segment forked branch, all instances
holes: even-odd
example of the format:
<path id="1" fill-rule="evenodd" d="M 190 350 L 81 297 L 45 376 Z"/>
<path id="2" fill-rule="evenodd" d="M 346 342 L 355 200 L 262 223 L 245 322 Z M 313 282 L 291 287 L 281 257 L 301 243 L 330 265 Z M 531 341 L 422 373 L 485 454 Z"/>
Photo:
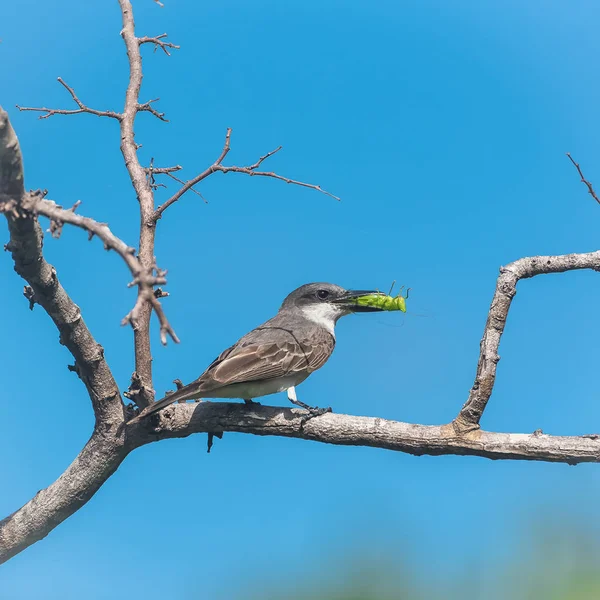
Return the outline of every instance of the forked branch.
<path id="1" fill-rule="evenodd" d="M 257 170 L 263 162 L 281 150 L 282 145 L 262 156 L 254 163 L 248 166 L 243 167 L 235 166 L 224 166 L 222 163 L 230 150 L 232 128 L 228 128 L 226 134 L 224 147 L 219 156 L 211 165 L 202 172 L 193 178 L 185 182 L 180 189 L 161 205 L 157 208 L 152 217 L 155 222 L 159 220 L 167 209 L 176 202 L 188 191 L 192 190 L 201 196 L 193 187 L 206 178 L 216 172 L 226 173 L 231 172 L 242 173 L 251 176 L 269 177 L 283 181 L 287 183 L 304 187 L 318 191 L 335 199 L 340 201 L 340 198 L 323 189 L 317 185 L 290 179 L 273 172 L 259 171 Z M 168 170 L 163 169 L 163 174 L 171 175 L 171 178 L 175 179 Z M 161 174 L 158 170 L 154 170 L 154 174 Z"/>
<path id="2" fill-rule="evenodd" d="M 11 252 L 17 273 L 28 282 L 27 298 L 43 307 L 55 324 L 60 334 L 61 343 L 65 345 L 74 357 L 76 370 L 87 389 L 95 412 L 97 422 L 115 426 L 124 420 L 123 407 L 118 387 L 104 357 L 104 350 L 96 341 L 85 324 L 80 311 L 61 285 L 55 268 L 46 262 L 43 255 L 43 235 L 39 224 L 21 204 L 27 201 L 23 181 L 23 167 L 21 153 L 17 138 L 9 121 L 7 113 L 0 108 L 0 207 L 7 217 L 11 239 L 5 248 Z"/>
<path id="3" fill-rule="evenodd" d="M 56 114 L 88 113 L 119 120 L 121 149 L 140 208 L 140 239 L 139 254 L 115 236 L 106 225 L 75 213 L 78 203 L 68 210 L 44 198 L 43 194 L 25 193 L 20 148 L 6 114 L 0 110 L 0 208 L 7 217 L 11 237 L 7 247 L 12 253 L 16 271 L 28 282 L 24 294 L 31 306 L 38 304 L 47 311 L 60 333 L 61 341 L 76 359 L 72 368 L 86 385 L 97 418 L 91 440 L 58 480 L 0 523 L 0 563 L 42 538 L 87 502 L 116 469 L 129 452 L 142 445 L 168 438 L 183 437 L 196 433 L 234 432 L 299 438 L 333 444 L 378 447 L 420 455 L 461 454 L 495 459 L 538 460 L 575 464 L 579 462 L 600 462 L 600 434 L 563 437 L 546 435 L 539 431 L 528 434 L 508 434 L 483 431 L 478 427 L 495 382 L 499 345 L 518 280 L 540 275 L 579 269 L 600 270 L 600 252 L 519 259 L 501 269 L 483 336 L 475 381 L 463 408 L 453 422 L 442 426 L 417 425 L 369 417 L 328 414 L 306 420 L 307 414 L 297 409 L 230 403 L 175 404 L 147 420 L 125 423 L 125 411 L 118 387 L 105 360 L 103 350 L 88 331 L 79 310 L 61 286 L 55 270 L 42 256 L 43 235 L 36 217 L 40 214 L 50 219 L 50 232 L 58 238 L 65 222 L 81 228 L 103 240 L 105 247 L 119 253 L 130 269 L 138 294 L 136 305 L 126 319 L 134 323 L 136 366 L 128 396 L 144 409 L 153 399 L 149 326 L 152 309 L 158 314 L 163 342 L 168 334 L 177 341 L 158 300 L 167 294 L 155 286 L 164 284 L 166 272 L 157 268 L 153 250 L 156 224 L 166 209 L 189 191 L 199 192 L 193 187 L 214 172 L 233 172 L 282 180 L 338 198 L 316 185 L 287 178 L 272 171 L 260 170 L 264 162 L 282 149 L 278 147 L 246 167 L 222 165 L 230 149 L 231 128 L 227 130 L 224 147 L 216 161 L 196 177 L 184 182 L 175 175 L 182 167 L 142 168 L 137 153 L 140 146 L 135 140 L 134 123 L 138 112 L 149 112 L 163 121 L 165 116 L 153 108 L 153 101 L 139 103 L 142 74 L 141 45 L 152 44 L 166 53 L 178 47 L 164 40 L 166 35 L 136 38 L 131 0 L 119 0 L 123 26 L 121 33 L 126 47 L 129 65 L 129 79 L 122 113 L 89 109 L 65 82 L 59 79 L 79 109 L 73 110 L 19 107 L 23 110 L 41 112 L 44 119 Z M 155 176 L 163 174 L 181 183 L 181 188 L 156 210 L 154 204 Z M 600 203 L 590 182 L 585 179 L 578 164 L 569 156 L 591 195 Z"/>
<path id="4" fill-rule="evenodd" d="M 24 107 L 17 105 L 17 108 L 21 111 L 40 112 L 45 113 L 39 116 L 40 119 L 45 119 L 57 114 L 60 115 L 70 115 L 86 113 L 101 117 L 108 117 L 118 120 L 122 120 L 122 114 L 112 111 L 102 111 L 91 108 L 84 104 L 78 97 L 73 89 L 59 76 L 56 80 L 68 91 L 72 98 L 79 108 L 71 110 L 65 109 L 54 109 L 42 107 Z"/>
<path id="5" fill-rule="evenodd" d="M 498 351 L 511 303 L 516 293 L 516 286 L 519 280 L 534 277 L 538 275 L 585 269 L 600 271 L 600 251 L 590 253 L 555 256 L 538 256 L 522 258 L 501 268 L 480 346 L 480 351 L 475 380 L 466 402 L 454 421 L 457 431 L 463 432 L 478 428 L 482 416 L 491 395 L 495 381 L 497 365 L 500 359 Z"/>
<path id="6" fill-rule="evenodd" d="M 180 46 L 174 44 L 170 42 L 164 41 L 168 34 L 166 32 L 155 37 L 150 37 L 146 36 L 138 38 L 138 43 L 140 46 L 144 44 L 154 44 L 154 52 L 160 48 L 168 56 L 172 55 L 171 54 L 168 49 L 180 49 Z"/>
<path id="7" fill-rule="evenodd" d="M 138 297 L 133 309 L 129 312 L 123 320 L 123 324 L 129 323 L 135 328 L 138 323 L 139 317 L 144 303 L 148 302 L 156 312 L 160 325 L 161 343 L 166 344 L 168 334 L 177 344 L 179 340 L 168 320 L 154 292 L 155 286 L 166 285 L 166 271 L 160 269 L 153 263 L 149 268 L 142 265 L 136 254 L 136 249 L 128 245 L 112 233 L 107 224 L 97 222 L 91 218 L 80 215 L 74 211 L 81 203 L 77 202 L 71 209 L 65 209 L 51 200 L 45 199 L 41 193 L 29 193 L 24 196 L 20 207 L 30 214 L 41 215 L 50 219 L 51 225 L 50 230 L 54 237 L 59 237 L 65 223 L 73 225 L 87 231 L 90 240 L 95 236 L 102 240 L 106 250 L 113 250 L 120 255 L 128 267 L 133 277 L 129 287 L 135 286 L 139 288 Z"/>

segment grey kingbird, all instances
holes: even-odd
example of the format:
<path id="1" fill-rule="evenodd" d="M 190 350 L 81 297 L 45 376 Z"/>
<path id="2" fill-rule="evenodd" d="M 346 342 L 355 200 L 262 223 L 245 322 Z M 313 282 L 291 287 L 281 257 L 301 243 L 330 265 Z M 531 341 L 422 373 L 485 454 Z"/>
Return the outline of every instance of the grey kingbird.
<path id="1" fill-rule="evenodd" d="M 310 283 L 299 287 L 286 297 L 276 316 L 251 331 L 217 357 L 199 378 L 146 408 L 138 418 L 152 414 L 175 402 L 203 398 L 237 398 L 251 404 L 252 399 L 287 390 L 288 399 L 294 404 L 310 411 L 323 410 L 313 408 L 297 399 L 294 387 L 301 383 L 313 372 L 323 366 L 332 353 L 335 345 L 335 325 L 340 317 L 356 312 L 376 312 L 382 309 L 368 306 L 358 306 L 352 302 L 357 297 L 381 292 L 348 290 L 336 285 L 327 283 Z"/>

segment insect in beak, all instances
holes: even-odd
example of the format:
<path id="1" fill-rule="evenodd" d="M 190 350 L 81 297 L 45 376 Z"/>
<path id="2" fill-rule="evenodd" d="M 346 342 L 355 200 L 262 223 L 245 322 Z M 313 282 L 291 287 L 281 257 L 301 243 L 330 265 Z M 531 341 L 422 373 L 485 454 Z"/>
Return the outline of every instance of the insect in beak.
<path id="1" fill-rule="evenodd" d="M 403 287 L 400 290 L 400 294 L 394 297 L 391 296 L 395 281 L 387 295 L 378 291 L 349 291 L 340 298 L 340 301 L 353 312 L 395 311 L 406 312 L 406 300 L 408 299 L 410 288 L 406 291 L 406 296 L 401 295 Z"/>
<path id="2" fill-rule="evenodd" d="M 353 312 L 381 312 L 383 309 L 377 306 L 363 304 L 359 299 L 367 297 L 371 297 L 380 296 L 385 297 L 385 294 L 378 291 L 370 290 L 347 290 L 344 295 L 334 301 L 337 304 L 339 304 Z"/>

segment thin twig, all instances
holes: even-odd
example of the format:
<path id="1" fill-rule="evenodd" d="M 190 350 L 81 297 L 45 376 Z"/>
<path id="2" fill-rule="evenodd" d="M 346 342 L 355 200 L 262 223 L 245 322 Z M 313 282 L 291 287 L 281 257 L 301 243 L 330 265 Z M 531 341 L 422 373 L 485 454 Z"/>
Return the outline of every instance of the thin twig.
<path id="1" fill-rule="evenodd" d="M 167 174 L 175 172 L 182 170 L 183 166 L 177 165 L 170 167 L 155 167 L 151 165 L 145 168 L 146 174 L 151 172 L 155 175 L 160 174 Z"/>
<path id="2" fill-rule="evenodd" d="M 137 108 L 138 112 L 149 112 L 160 120 L 164 122 L 170 122 L 164 116 L 165 113 L 161 113 L 155 110 L 151 105 L 151 104 L 160 100 L 160 98 L 155 98 L 141 104 L 138 104 Z"/>
<path id="3" fill-rule="evenodd" d="M 40 119 L 46 119 L 56 114 L 65 115 L 69 115 L 87 113 L 102 117 L 106 117 L 113 118 L 120 121 L 122 118 L 122 114 L 112 111 L 100 111 L 86 106 L 78 97 L 72 88 L 59 76 L 57 80 L 69 93 L 76 104 L 78 105 L 79 109 L 70 110 L 66 109 L 52 109 L 44 107 L 39 108 L 35 107 L 24 107 L 17 105 L 15 106 L 21 111 L 43 112 L 47 114 L 39 116 Z"/>
<path id="4" fill-rule="evenodd" d="M 164 33 L 155 37 L 150 37 L 146 36 L 138 38 L 138 43 L 140 46 L 147 43 L 154 44 L 154 53 L 160 47 L 166 55 L 169 56 L 171 55 L 168 49 L 174 49 L 179 50 L 181 47 L 170 42 L 163 41 L 163 39 L 167 37 L 168 33 Z"/>
<path id="5" fill-rule="evenodd" d="M 204 196 L 197 190 L 192 186 L 188 190 L 197 195 L 202 199 L 205 204 L 208 204 L 208 202 Z M 183 185 L 187 184 L 183 180 L 173 175 L 172 172 L 166 172 L 165 174 L 172 179 L 181 184 Z"/>
<path id="6" fill-rule="evenodd" d="M 151 305 L 159 318 L 161 341 L 165 345 L 167 333 L 177 344 L 179 340 L 169 323 L 154 291 L 155 286 L 166 284 L 166 271 L 158 269 L 155 263 L 149 268 L 144 267 L 136 255 L 135 248 L 129 246 L 113 234 L 107 224 L 98 222 L 90 218 L 75 213 L 75 209 L 80 205 L 79 201 L 69 209 L 64 208 L 52 201 L 44 198 L 44 193 L 34 192 L 25 195 L 21 203 L 21 208 L 30 213 L 44 216 L 50 219 L 51 223 L 50 230 L 54 238 L 60 237 L 63 225 L 67 223 L 88 231 L 90 240 L 94 235 L 103 240 L 105 250 L 113 250 L 121 256 L 127 265 L 133 276 L 133 280 L 128 287 L 137 286 L 139 290 L 138 297 L 134 307 L 123 320 L 123 324 L 130 323 L 136 328 L 143 305 L 147 302 Z M 2 207 L 2 212 L 10 212 L 12 209 L 6 201 Z"/>
<path id="7" fill-rule="evenodd" d="M 253 171 L 251 167 L 244 167 L 232 166 L 226 167 L 219 165 L 214 169 L 225 173 L 232 172 L 243 173 L 252 176 L 256 176 L 269 177 L 286 182 L 286 183 L 308 188 L 318 191 L 339 201 L 340 198 L 325 190 L 318 185 L 310 184 L 295 180 L 290 179 L 272 172 Z"/>
<path id="8" fill-rule="evenodd" d="M 231 128 L 227 128 L 224 147 L 217 160 L 200 174 L 184 183 L 181 189 L 174 194 L 155 210 L 153 217 L 155 222 L 159 220 L 166 209 L 181 198 L 184 194 L 205 178 L 218 171 L 225 173 L 234 172 L 255 176 L 269 177 L 283 181 L 287 183 L 315 190 L 327 195 L 339 201 L 340 198 L 322 189 L 320 186 L 299 181 L 284 177 L 273 172 L 262 172 L 256 170 L 263 162 L 281 150 L 282 145 L 262 156 L 253 164 L 245 167 L 231 166 L 223 166 L 222 162 L 230 150 Z"/>
<path id="9" fill-rule="evenodd" d="M 591 183 L 585 178 L 583 174 L 579 164 L 573 159 L 570 153 L 566 153 L 567 156 L 573 164 L 577 170 L 582 182 L 587 186 L 589 194 L 600 204 L 600 200 L 596 194 L 593 188 Z"/>

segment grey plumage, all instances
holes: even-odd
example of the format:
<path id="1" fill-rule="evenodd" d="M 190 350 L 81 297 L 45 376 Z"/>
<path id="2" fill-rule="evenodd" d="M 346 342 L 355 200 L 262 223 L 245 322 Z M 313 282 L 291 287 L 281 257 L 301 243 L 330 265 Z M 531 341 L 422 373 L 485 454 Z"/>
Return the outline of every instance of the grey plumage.
<path id="1" fill-rule="evenodd" d="M 352 298 L 363 294 L 376 293 L 369 291 L 348 291 L 336 285 L 325 283 L 305 284 L 287 296 L 276 316 L 249 332 L 215 359 L 198 379 L 153 404 L 140 414 L 142 418 L 178 401 L 202 398 L 240 398 L 249 402 L 253 398 L 287 390 L 289 399 L 300 406 L 308 407 L 296 399 L 294 388 L 327 362 L 335 346 L 334 326 L 339 318 L 351 312 L 372 312 L 379 309 L 352 305 Z"/>

